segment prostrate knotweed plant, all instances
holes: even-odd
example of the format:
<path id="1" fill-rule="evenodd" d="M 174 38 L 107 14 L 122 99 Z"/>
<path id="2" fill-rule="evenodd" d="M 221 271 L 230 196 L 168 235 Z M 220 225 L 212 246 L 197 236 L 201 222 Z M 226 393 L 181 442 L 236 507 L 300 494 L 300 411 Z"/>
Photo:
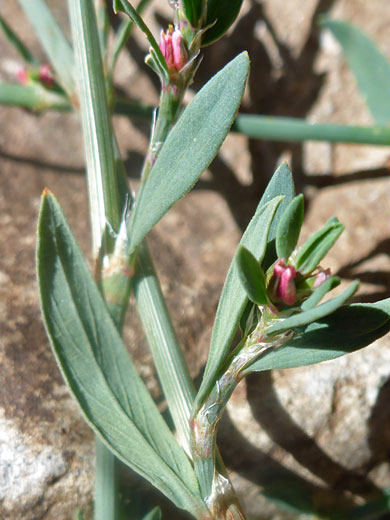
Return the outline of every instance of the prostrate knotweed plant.
<path id="1" fill-rule="evenodd" d="M 161 32 L 159 44 L 139 13 L 146 3 L 141 1 L 138 12 L 127 0 L 114 0 L 114 9 L 131 17 L 115 34 L 113 54 L 108 52 L 107 13 L 100 3 L 89 0 L 68 0 L 74 49 L 70 47 L 42 0 L 21 0 L 49 55 L 53 69 L 44 69 L 35 62 L 21 79 L 25 87 L 50 105 L 50 88 L 65 103 L 80 111 L 85 148 L 92 234 L 93 278 L 57 201 L 47 189 L 43 195 L 38 234 L 37 264 L 43 317 L 53 350 L 64 378 L 98 440 L 95 520 L 115 520 L 118 516 L 115 466 L 111 452 L 165 494 L 175 505 L 200 520 L 245 519 L 244 514 L 216 447 L 216 427 L 228 400 L 239 381 L 250 372 L 310 364 L 330 359 L 363 347 L 390 331 L 390 298 L 374 304 L 345 305 L 358 288 L 356 281 L 336 297 L 322 301 L 341 280 L 319 265 L 344 228 L 335 217 L 301 246 L 297 246 L 303 219 L 303 196 L 296 197 L 291 173 L 285 163 L 276 171 L 241 241 L 226 278 L 215 319 L 208 360 L 200 389 L 196 392 L 182 355 L 144 237 L 172 206 L 188 192 L 215 157 L 235 118 L 242 98 L 249 67 L 248 55 L 241 53 L 208 82 L 181 114 L 183 97 L 196 72 L 202 47 L 222 37 L 238 15 L 243 0 L 181 0 L 174 2 L 172 24 Z M 161 79 L 160 99 L 140 180 L 140 187 L 135 197 L 129 188 L 111 124 L 111 114 L 115 101 L 112 80 L 116 59 L 128 36 L 131 22 L 143 31 L 151 46 L 146 61 Z M 176 432 L 170 430 L 135 369 L 121 338 L 124 317 L 132 290 Z M 29 57 L 19 40 L 6 28 L 23 55 Z M 234 344 L 238 329 L 242 337 Z"/>

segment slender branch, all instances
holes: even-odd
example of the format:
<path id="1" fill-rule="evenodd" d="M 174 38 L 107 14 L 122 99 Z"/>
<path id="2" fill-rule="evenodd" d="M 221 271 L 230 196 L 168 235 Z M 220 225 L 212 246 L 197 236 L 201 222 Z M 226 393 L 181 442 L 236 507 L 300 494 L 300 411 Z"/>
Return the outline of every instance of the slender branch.
<path id="1" fill-rule="evenodd" d="M 152 129 L 152 133 L 142 172 L 141 177 L 141 182 L 145 183 L 161 149 L 174 123 L 176 122 L 186 88 L 178 89 L 175 85 L 171 84 L 166 87 L 162 87 L 161 91 L 157 114 L 157 118 Z"/>
<path id="2" fill-rule="evenodd" d="M 284 117 L 263 116 L 250 114 L 241 114 L 237 118 L 232 128 L 233 131 L 241 133 L 251 138 L 281 141 L 321 141 L 362 144 L 381 145 L 388 146 L 390 143 L 390 130 L 388 127 L 378 126 L 369 127 L 365 126 L 357 126 L 322 123 L 310 123 L 303 119 L 290 118 Z"/>
<path id="3" fill-rule="evenodd" d="M 120 516 L 118 496 L 119 496 L 119 487 L 118 470 L 119 462 L 116 458 L 100 440 L 96 438 L 95 446 L 96 452 L 95 503 L 95 508 L 94 520 L 119 520 Z"/>

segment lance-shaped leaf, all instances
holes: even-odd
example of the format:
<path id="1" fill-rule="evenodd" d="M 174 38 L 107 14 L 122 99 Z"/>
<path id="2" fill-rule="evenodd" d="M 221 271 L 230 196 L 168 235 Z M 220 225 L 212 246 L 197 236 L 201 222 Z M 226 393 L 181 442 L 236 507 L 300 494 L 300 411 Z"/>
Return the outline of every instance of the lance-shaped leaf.
<path id="1" fill-rule="evenodd" d="M 28 49 L 13 30 L 7 23 L 4 18 L 0 15 L 0 28 L 4 33 L 8 40 L 27 63 L 36 65 L 37 61 Z"/>
<path id="2" fill-rule="evenodd" d="M 356 79 L 359 88 L 366 102 L 368 107 L 377 123 L 387 125 L 390 123 L 390 101 L 389 97 L 390 87 L 390 65 L 387 59 L 378 48 L 376 44 L 362 32 L 359 29 L 348 23 L 340 21 L 332 20 L 327 17 L 322 17 L 320 23 L 322 27 L 329 29 L 340 44 L 347 59 L 349 65 Z"/>
<path id="3" fill-rule="evenodd" d="M 260 264 L 250 251 L 242 246 L 238 248 L 236 256 L 237 265 L 239 277 L 249 299 L 250 300 L 258 305 L 266 305 L 268 302 L 265 277 Z"/>
<path id="4" fill-rule="evenodd" d="M 141 16 L 128 0 L 113 0 L 113 7 L 115 12 L 122 11 L 127 14 L 145 35 L 151 47 L 150 54 L 164 77 L 167 83 L 169 80 L 169 73 L 167 64 L 158 44 L 149 28 L 145 23 Z"/>
<path id="5" fill-rule="evenodd" d="M 277 196 L 283 196 L 284 198 L 278 206 L 273 219 L 269 230 L 266 251 L 262 263 L 263 272 L 267 270 L 277 259 L 276 246 L 276 233 L 279 222 L 284 212 L 294 197 L 295 193 L 295 188 L 291 171 L 287 163 L 283 162 L 277 169 L 269 182 L 260 202 L 259 206 L 265 204 Z M 240 320 L 240 327 L 243 332 L 246 328 L 247 318 L 250 314 L 253 304 L 248 302 L 247 307 L 244 311 Z"/>
<path id="6" fill-rule="evenodd" d="M 182 0 L 181 6 L 185 15 L 187 19 L 193 27 L 198 27 L 201 20 L 202 14 L 203 12 L 204 0 Z"/>
<path id="7" fill-rule="evenodd" d="M 336 276 L 333 276 L 323 282 L 320 286 L 316 288 L 310 296 L 302 303 L 301 308 L 304 311 L 310 310 L 316 306 L 328 292 L 340 284 L 340 278 Z"/>
<path id="8" fill-rule="evenodd" d="M 332 313 L 347 302 L 357 290 L 359 282 L 355 281 L 338 296 L 317 306 L 306 311 L 301 312 L 288 318 L 277 320 L 275 324 L 270 326 L 266 331 L 267 335 L 285 332 L 285 331 L 303 326 L 320 319 Z"/>
<path id="9" fill-rule="evenodd" d="M 227 275 L 218 306 L 213 329 L 209 355 L 202 383 L 196 398 L 195 410 L 197 410 L 213 384 L 228 353 L 242 315 L 248 302 L 247 294 L 241 282 L 237 266 L 237 261 L 234 257 Z M 282 198 L 278 197 L 264 205 L 260 203 L 240 242 L 240 246 L 244 246 L 261 262 L 266 248 L 269 229 L 276 210 Z"/>
<path id="10" fill-rule="evenodd" d="M 295 260 L 295 265 L 301 274 L 309 274 L 314 270 L 336 241 L 344 229 L 344 225 L 340 223 L 336 217 L 330 218 L 325 226 L 311 236 L 300 249 Z"/>
<path id="11" fill-rule="evenodd" d="M 297 244 L 303 222 L 304 212 L 304 199 L 302 193 L 292 200 L 282 215 L 278 224 L 276 235 L 276 249 L 278 258 L 283 258 L 287 261 L 294 250 Z"/>
<path id="12" fill-rule="evenodd" d="M 271 225 L 268 236 L 268 243 L 262 264 L 264 272 L 277 260 L 276 245 L 276 236 L 279 223 L 285 211 L 295 196 L 295 189 L 291 171 L 287 163 L 283 162 L 275 172 L 262 197 L 260 204 L 264 204 L 273 199 L 274 197 L 282 195 L 284 197 L 277 210 Z"/>
<path id="13" fill-rule="evenodd" d="M 37 261 L 42 310 L 46 327 L 54 353 L 65 380 L 80 406 L 86 420 L 102 441 L 121 459 L 157 487 L 178 506 L 196 515 L 204 509 L 193 469 L 183 450 L 177 443 L 157 409 L 144 384 L 137 373 L 83 257 L 74 237 L 56 200 L 51 194 L 47 193 L 43 198 L 39 224 Z"/>
<path id="14" fill-rule="evenodd" d="M 247 53 L 242 53 L 227 65 L 201 89 L 184 112 L 168 136 L 144 185 L 129 219 L 129 235 L 128 254 L 130 255 L 149 231 L 165 214 L 171 207 L 188 192 L 215 157 L 232 124 L 242 98 L 248 72 L 249 62 Z"/>
<path id="15" fill-rule="evenodd" d="M 242 6 L 243 0 L 207 0 L 207 17 L 205 27 L 210 26 L 202 40 L 202 45 L 208 45 L 214 42 L 223 36 L 236 19 Z"/>
<path id="16" fill-rule="evenodd" d="M 144 516 L 142 520 L 162 520 L 162 516 L 161 509 L 158 507 L 156 507 L 151 511 L 145 516 Z"/>
<path id="17" fill-rule="evenodd" d="M 390 331 L 390 298 L 371 304 L 354 304 L 340 308 L 330 315 L 318 321 L 308 325 L 305 330 L 281 347 L 267 352 L 246 371 L 246 373 L 273 369 L 282 369 L 309 365 L 332 359 L 357 350 L 370 344 Z"/>
<path id="18" fill-rule="evenodd" d="M 112 47 L 112 56 L 110 66 L 110 74 L 112 75 L 120 53 L 126 44 L 131 34 L 134 24 L 133 20 L 131 18 L 122 20 L 115 34 L 115 35 Z M 152 0 L 140 0 L 140 1 L 137 7 L 137 13 L 141 15 Z"/>
<path id="19" fill-rule="evenodd" d="M 73 58 L 73 53 L 70 45 L 46 4 L 44 0 L 19 0 L 22 7 L 33 27 L 51 63 L 59 78 L 61 85 L 66 91 L 70 97 L 74 96 Z"/>

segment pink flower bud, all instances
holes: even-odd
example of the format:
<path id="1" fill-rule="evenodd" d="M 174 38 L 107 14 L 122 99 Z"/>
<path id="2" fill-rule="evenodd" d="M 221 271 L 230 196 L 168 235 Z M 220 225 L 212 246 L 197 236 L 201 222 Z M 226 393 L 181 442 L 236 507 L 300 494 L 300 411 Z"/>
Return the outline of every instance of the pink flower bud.
<path id="1" fill-rule="evenodd" d="M 29 80 L 28 73 L 27 75 L 26 69 L 22 68 L 21 68 L 17 71 L 16 75 L 18 82 L 23 85 L 27 85 L 27 84 Z"/>
<path id="2" fill-rule="evenodd" d="M 179 70 L 186 64 L 188 57 L 184 42 L 183 37 L 180 31 L 176 29 L 172 35 L 172 40 L 173 54 L 174 62 L 176 70 Z"/>
<path id="3" fill-rule="evenodd" d="M 160 49 L 166 61 L 169 71 L 179 71 L 184 66 L 187 61 L 188 57 L 181 31 L 177 29 L 174 30 L 171 24 L 168 29 L 167 33 L 161 32 Z"/>
<path id="4" fill-rule="evenodd" d="M 53 78 L 53 74 L 51 68 L 48 64 L 45 64 L 40 66 L 39 71 L 39 81 L 45 85 L 49 87 L 53 85 L 54 80 Z"/>
<path id="5" fill-rule="evenodd" d="M 295 277 L 296 279 L 297 272 L 293 266 L 288 265 L 286 266 L 284 259 L 279 259 L 275 264 L 273 277 L 275 280 L 275 284 L 276 296 L 284 303 L 288 305 L 294 305 L 296 298 L 296 289 L 294 281 Z"/>

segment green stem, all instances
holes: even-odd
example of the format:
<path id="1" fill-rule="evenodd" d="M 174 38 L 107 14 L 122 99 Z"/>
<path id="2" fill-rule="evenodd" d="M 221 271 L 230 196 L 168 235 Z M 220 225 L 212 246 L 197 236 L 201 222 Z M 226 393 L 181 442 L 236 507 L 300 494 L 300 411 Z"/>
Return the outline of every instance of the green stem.
<path id="1" fill-rule="evenodd" d="M 157 156 L 170 131 L 178 116 L 185 90 L 185 88 L 180 89 L 172 83 L 167 86 L 163 86 L 161 91 L 158 109 L 157 118 L 152 129 L 152 133 L 146 157 L 141 176 L 141 182 L 145 183 L 152 168 L 157 158 Z"/>
<path id="2" fill-rule="evenodd" d="M 92 233 L 92 250 L 94 259 L 99 263 L 109 252 L 113 241 L 106 229 L 117 233 L 120 227 L 124 194 L 120 192 L 123 170 L 117 156 L 117 150 L 111 123 L 111 115 L 107 104 L 106 90 L 96 17 L 92 0 L 69 0 L 69 8 L 79 90 L 79 101 L 85 150 Z M 119 479 L 118 464 L 114 455 L 97 440 L 96 491 L 95 520 L 117 520 L 119 507 L 118 483 Z"/>
<path id="3" fill-rule="evenodd" d="M 232 128 L 233 131 L 245 134 L 251 138 L 281 141 L 321 141 L 379 145 L 389 146 L 390 142 L 390 128 L 377 126 L 372 127 L 362 126 L 356 126 L 322 123 L 309 123 L 303 119 L 280 117 L 264 116 L 249 114 L 241 114 L 237 118 Z"/>
<path id="4" fill-rule="evenodd" d="M 239 114 L 230 131 L 242 134 L 254 139 L 295 142 L 310 141 L 386 146 L 390 146 L 390 128 L 383 126 L 359 126 L 324 123 L 310 123 L 303 119 L 274 116 L 265 116 L 250 114 Z M 0 105 L 21 106 L 38 112 L 48 110 L 72 111 L 72 107 L 66 97 L 52 93 L 39 93 L 35 91 L 35 87 L 27 87 L 12 84 L 8 85 L 0 85 Z M 114 114 L 148 120 L 153 117 L 154 107 L 124 98 L 119 96 L 115 101 Z"/>
<path id="5" fill-rule="evenodd" d="M 38 112 L 49 110 L 70 111 L 72 108 L 67 97 L 64 95 L 49 90 L 38 84 L 32 85 L 9 84 L 3 83 L 0 86 L 0 105 L 15 106 L 21 107 Z"/>
<path id="6" fill-rule="evenodd" d="M 204 500 L 216 518 L 229 518 L 228 511 L 235 518 L 244 518 L 235 495 L 227 484 L 225 478 L 219 474 L 215 466 L 216 462 L 216 443 L 217 427 L 225 409 L 227 403 L 236 387 L 244 376 L 244 371 L 268 349 L 280 347 L 291 335 L 283 334 L 270 338 L 263 333 L 268 324 L 261 319 L 255 330 L 235 348 L 210 392 L 203 402 L 201 407 L 195 414 L 191 421 L 191 449 L 193 457 L 195 471 L 197 475 L 202 495 Z"/>
<path id="7" fill-rule="evenodd" d="M 91 0 L 69 0 L 74 49 L 79 79 L 79 85 L 80 107 L 85 148 L 88 188 L 89 193 L 92 231 L 93 253 L 94 258 L 106 254 L 107 244 L 102 243 L 107 224 L 114 232 L 118 232 L 121 220 L 122 206 L 121 197 L 119 193 L 113 146 L 113 134 L 107 100 L 105 83 L 96 18 L 93 4 Z"/>
<path id="8" fill-rule="evenodd" d="M 239 114 L 232 127 L 233 132 L 241 133 L 251 138 L 268 140 L 297 142 L 304 141 L 321 141 L 386 146 L 390 146 L 390 128 L 383 126 L 359 126 L 324 123 L 310 123 L 304 119 L 274 116 L 266 116 L 251 114 Z M 114 108 L 115 113 L 132 117 L 139 117 L 150 118 L 154 107 L 141 105 L 141 110 L 136 110 L 132 101 L 119 97 Z"/>
<path id="9" fill-rule="evenodd" d="M 97 437 L 95 443 L 96 448 L 95 491 L 95 507 L 94 520 L 119 520 L 120 516 L 119 491 L 118 480 L 118 470 L 119 462 L 116 458 Z"/>

